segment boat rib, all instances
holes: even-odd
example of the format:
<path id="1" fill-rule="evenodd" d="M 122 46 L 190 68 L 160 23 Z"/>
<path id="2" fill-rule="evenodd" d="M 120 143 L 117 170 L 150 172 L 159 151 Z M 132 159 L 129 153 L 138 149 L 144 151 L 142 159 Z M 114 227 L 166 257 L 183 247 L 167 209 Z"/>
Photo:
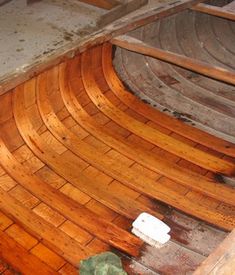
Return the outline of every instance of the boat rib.
<path id="1" fill-rule="evenodd" d="M 14 267 L 24 273 L 33 273 L 35 268 L 42 270 L 46 274 L 74 274 L 80 261 L 94 254 L 114 248 L 137 258 L 143 246 L 143 241 L 130 233 L 130 226 L 140 213 L 147 212 L 164 221 L 172 224 L 172 238 L 177 241 L 176 226 L 168 213 L 175 209 L 227 231 L 231 231 L 235 226 L 235 189 L 218 181 L 218 174 L 233 175 L 235 171 L 234 157 L 235 153 L 235 145 L 184 124 L 159 112 L 141 101 L 128 91 L 118 77 L 112 65 L 112 45 L 106 42 L 41 73 L 0 97 L 0 139 L 0 238 L 0 247 L 9 251 L 14 244 L 16 250 L 9 255 L 0 251 L 0 257 L 10 262 L 17 258 L 21 252 L 24 257 L 24 263 L 15 260 Z M 52 255 L 57 259 L 54 263 L 48 255 Z"/>

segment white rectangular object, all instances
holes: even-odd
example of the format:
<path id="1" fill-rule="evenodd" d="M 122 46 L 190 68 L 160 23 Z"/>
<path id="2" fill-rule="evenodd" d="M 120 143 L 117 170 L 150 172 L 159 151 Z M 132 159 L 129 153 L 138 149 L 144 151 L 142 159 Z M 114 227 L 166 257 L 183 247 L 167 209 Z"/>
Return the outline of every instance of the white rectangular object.
<path id="1" fill-rule="evenodd" d="M 168 234 L 170 231 L 170 227 L 163 222 L 157 218 L 147 213 L 141 213 L 133 223 L 132 225 L 133 227 L 132 232 L 143 240 L 149 244 L 153 246 L 160 246 L 164 244 L 170 240 L 170 235 Z"/>

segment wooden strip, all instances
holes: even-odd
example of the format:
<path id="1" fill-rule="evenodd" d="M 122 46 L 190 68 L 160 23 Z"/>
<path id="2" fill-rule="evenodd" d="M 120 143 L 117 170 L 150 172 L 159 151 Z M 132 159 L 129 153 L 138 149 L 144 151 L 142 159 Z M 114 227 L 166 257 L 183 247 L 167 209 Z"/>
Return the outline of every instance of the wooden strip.
<path id="1" fill-rule="evenodd" d="M 101 8 L 108 10 L 112 9 L 121 4 L 119 3 L 121 2 L 114 0 L 78 0 L 81 2 Z"/>
<path id="2" fill-rule="evenodd" d="M 158 198 L 158 188 L 156 185 L 155 181 L 136 172 L 122 163 L 121 162 L 117 162 L 109 156 L 103 155 L 97 150 L 95 155 L 93 148 L 81 140 L 61 123 L 52 108 L 46 94 L 47 87 L 45 80 L 48 79 L 48 84 L 55 79 L 57 79 L 57 70 L 47 72 L 47 77 L 38 77 L 38 102 L 40 111 L 45 124 L 59 141 L 76 154 L 94 166 L 107 174 L 123 183 L 127 186 L 137 191 L 147 195 L 153 198 Z M 199 191 L 203 194 L 225 202 L 235 206 L 235 191 L 231 188 L 208 180 L 200 182 L 197 181 L 194 185 L 191 181 L 184 182 L 184 185 L 194 190 Z M 155 213 L 150 209 L 146 209 L 146 211 L 158 216 L 159 217 L 159 214 Z M 166 168 L 167 172 L 170 169 Z M 55 77 L 52 76 L 54 72 Z M 160 218 L 163 218 L 161 214 Z M 168 165 L 171 166 L 170 162 Z"/>
<path id="3" fill-rule="evenodd" d="M 223 7 L 219 7 L 206 4 L 202 3 L 199 3 L 191 8 L 192 10 L 197 11 L 208 14 L 224 18 L 229 19 L 235 21 L 235 12 L 233 12 L 229 10 L 227 10 Z"/>
<path id="4" fill-rule="evenodd" d="M 115 106 L 104 96 L 102 92 L 99 88 L 90 69 L 88 65 L 91 63 L 91 56 L 88 51 L 82 54 L 82 76 L 84 85 L 86 89 L 87 93 L 92 101 L 96 106 L 99 110 L 109 117 L 118 124 L 123 127 L 140 137 L 165 150 L 191 162 L 202 167 L 211 171 L 220 173 L 228 175 L 233 175 L 235 172 L 235 165 L 228 161 L 222 160 L 218 158 L 175 139 L 160 132 L 147 125 L 140 122 L 127 115 Z"/>
<path id="5" fill-rule="evenodd" d="M 141 149 L 134 145 L 128 140 L 120 138 L 120 136 L 109 131 L 108 131 L 94 120 L 82 107 L 75 95 L 76 91 L 82 84 L 80 79 L 77 75 L 76 65 L 79 60 L 77 57 L 69 66 L 65 67 L 63 63 L 60 67 L 61 71 L 60 82 L 62 97 L 66 106 L 73 117 L 83 128 L 109 146 L 124 155 L 145 167 L 180 183 L 185 184 L 187 181 L 196 186 L 198 182 L 203 182 L 206 186 L 208 179 L 190 170 L 184 168 L 159 156 L 152 152 Z M 66 78 L 62 76 L 66 74 Z M 68 83 L 65 81 L 69 79 Z"/>
<path id="6" fill-rule="evenodd" d="M 42 75 L 38 77 L 38 87 L 37 92 L 39 109 L 43 120 L 45 124 L 55 137 L 61 142 L 69 149 L 77 155 L 101 171 L 114 178 L 135 190 L 153 197 L 153 195 L 150 195 L 155 188 L 156 191 L 156 185 L 154 181 L 151 182 L 150 179 L 141 176 L 137 174 L 132 170 L 122 163 L 115 160 L 110 157 L 103 154 L 97 150 L 95 155 L 94 153 L 95 147 L 91 146 L 79 138 L 64 126 L 60 121 L 54 112 L 51 106 L 46 94 L 47 86 L 45 80 L 48 79 L 48 81 L 53 81 L 53 71 L 47 73 L 47 77 L 42 77 Z M 163 219 L 162 215 L 153 211 L 150 208 L 142 206 L 143 210 L 144 211 L 156 216 L 161 219 Z M 146 188 L 146 181 L 149 185 L 149 189 Z M 124 193 L 122 198 L 129 199 L 125 195 Z M 139 205 L 138 201 L 132 203 Z M 54 73 L 58 74 L 54 69 Z"/>
<path id="7" fill-rule="evenodd" d="M 170 130 L 180 135 L 190 139 L 196 142 L 214 150 L 229 155 L 227 156 L 235 157 L 235 145 L 229 142 L 213 136 L 194 127 L 189 126 L 186 124 L 176 119 L 166 115 L 156 109 L 152 108 L 140 100 L 126 89 L 122 83 L 119 79 L 113 67 L 112 62 L 112 45 L 108 43 L 104 43 L 102 49 L 102 65 L 105 78 L 110 88 L 113 92 L 121 101 L 134 110 L 157 124 Z"/>
<path id="8" fill-rule="evenodd" d="M 207 275 L 211 274 L 230 275 L 234 274 L 235 268 L 235 245 L 234 247 L 235 241 L 235 228 L 214 251 L 208 257 L 193 274 L 194 275 Z"/>
<path id="9" fill-rule="evenodd" d="M 98 22 L 98 24 L 101 28 L 102 27 L 113 22 L 114 21 L 128 14 L 129 13 L 134 11 L 147 4 L 148 2 L 148 0 L 133 0 L 129 1 L 126 1 L 128 2 L 118 6 L 109 12 L 109 13 L 102 15 Z"/>
<path id="10" fill-rule="evenodd" d="M 67 235 L 49 223 L 29 209 L 25 208 L 24 206 L 2 189 L 0 187 L 0 207 L 1 211 L 8 215 L 17 223 L 21 225 L 32 235 L 43 242 L 47 246 L 56 253 L 60 255 L 72 264 L 75 265 L 82 259 L 84 259 L 93 254 L 91 250 L 90 252 L 86 247 L 86 249 L 79 244 Z"/>
<path id="11" fill-rule="evenodd" d="M 14 110 L 17 126 L 22 136 L 28 145 L 34 152 L 37 156 L 57 173 L 75 186 L 80 190 L 85 193 L 102 203 L 113 210 L 129 218 L 135 219 L 141 212 L 143 212 L 142 204 L 138 204 L 134 203 L 131 199 L 126 198 L 124 199 L 116 194 L 112 193 L 102 186 L 96 178 L 91 179 L 85 176 L 81 173 L 78 174 L 77 171 L 80 164 L 75 162 L 75 158 L 72 163 L 70 157 L 71 156 L 63 156 L 63 158 L 57 153 L 37 134 L 25 112 L 24 107 L 24 103 L 20 88 L 17 88 L 14 97 Z M 27 83 L 28 86 L 24 89 L 35 89 L 35 80 L 30 81 L 32 82 Z"/>
<path id="12" fill-rule="evenodd" d="M 57 272 L 42 262 L 35 256 L 34 255 L 29 253 L 26 249 L 21 246 L 4 232 L 0 231 L 0 257 L 14 268 L 24 274 L 36 274 L 40 271 L 41 274 L 49 275 L 53 275 L 58 274 Z"/>
<path id="13" fill-rule="evenodd" d="M 223 81 L 227 83 L 235 85 L 235 71 L 225 69 L 221 67 L 214 66 L 204 62 L 188 57 L 179 54 L 153 47 L 147 44 L 142 41 L 132 37 L 125 35 L 121 35 L 123 36 L 116 37 L 111 40 L 111 43 L 122 48 L 139 53 L 153 57 L 170 63 L 193 71 L 209 77 Z"/>
<path id="14" fill-rule="evenodd" d="M 16 161 L 16 160 L 1 140 L 0 141 L 1 165 L 7 172 L 25 188 L 41 200 L 82 228 L 106 242 L 128 253 L 133 253 L 132 250 L 136 250 L 138 247 L 138 243 L 135 238 L 133 240 L 132 235 L 99 217 L 78 203 L 72 200 L 46 183 L 40 180 L 38 177 L 28 174 L 22 165 Z"/>
<path id="15" fill-rule="evenodd" d="M 72 71 L 68 70 L 66 77 L 62 77 L 66 69 L 65 64 L 60 65 L 61 75 L 59 78 L 61 90 L 64 101 L 68 109 L 76 120 L 87 130 L 113 147 L 122 153 L 133 159 L 134 158 L 143 165 L 147 164 L 154 170 L 155 169 L 164 170 L 165 173 L 171 173 L 172 167 L 175 164 L 169 165 L 165 165 L 165 160 L 159 158 L 159 161 L 155 161 L 157 156 L 153 157 L 153 154 L 144 151 L 123 140 L 121 141 L 115 136 L 111 135 L 104 128 L 100 128 L 94 123 L 93 119 L 89 116 L 78 102 L 74 93 L 68 82 L 69 77 L 74 80 L 74 76 L 78 76 L 76 70 L 73 75 Z M 157 182 L 160 191 L 158 199 L 189 214 L 197 217 L 224 229 L 231 230 L 234 225 L 234 217 L 224 215 L 217 212 L 219 211 L 212 210 L 207 207 L 205 208 L 197 204 L 197 203 L 182 196 L 168 188 L 163 184 Z M 188 175 L 188 179 L 190 183 L 191 176 L 186 173 L 181 176 L 178 176 L 179 179 Z M 199 178 L 196 182 L 200 182 Z"/>

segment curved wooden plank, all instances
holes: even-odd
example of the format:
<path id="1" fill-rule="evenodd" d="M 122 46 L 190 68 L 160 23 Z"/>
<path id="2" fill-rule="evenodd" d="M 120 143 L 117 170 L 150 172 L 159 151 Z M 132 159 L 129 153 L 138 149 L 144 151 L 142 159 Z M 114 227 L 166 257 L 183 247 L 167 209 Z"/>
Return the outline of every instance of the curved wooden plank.
<path id="1" fill-rule="evenodd" d="M 155 181 L 136 172 L 122 163 L 118 163 L 113 159 L 102 154 L 97 150 L 95 155 L 94 152 L 95 149 L 80 139 L 63 125 L 59 120 L 52 108 L 46 94 L 46 78 L 49 81 L 53 81 L 54 77 L 53 76 L 53 70 L 47 73 L 48 78 L 39 76 L 38 81 L 38 105 L 44 122 L 56 138 L 76 154 L 97 168 L 103 171 L 107 174 L 115 178 L 129 187 L 152 198 L 158 198 L 159 189 Z M 235 206 L 235 192 L 232 188 L 207 180 L 201 182 L 197 180 L 197 184 L 192 184 L 192 181 L 187 180 L 184 185 L 203 194 L 218 200 Z M 166 169 L 168 171 L 171 164 L 169 163 Z M 55 79 L 57 79 L 57 71 L 54 72 L 56 74 Z M 156 215 L 153 211 L 145 209 Z"/>
<path id="2" fill-rule="evenodd" d="M 146 209 L 142 204 L 127 197 L 123 198 L 116 194 L 112 193 L 108 190 L 108 186 L 102 186 L 96 178 L 89 178 L 81 173 L 77 174 L 77 168 L 81 164 L 75 163 L 74 159 L 72 163 L 69 157 L 65 156 L 62 157 L 51 148 L 42 137 L 40 137 L 34 129 L 24 109 L 24 100 L 21 89 L 32 89 L 32 93 L 35 89 L 35 80 L 32 80 L 23 87 L 22 86 L 15 89 L 14 98 L 14 113 L 17 126 L 24 140 L 34 153 L 37 156 L 57 173 L 75 186 L 80 190 L 117 212 L 129 218 L 134 219 Z"/>
<path id="3" fill-rule="evenodd" d="M 85 111 L 76 99 L 71 86 L 72 82 L 68 82 L 70 76 L 74 80 L 73 76 L 78 76 L 76 71 L 72 74 L 73 69 L 68 71 L 66 77 L 61 77 L 65 74 L 66 68 L 66 64 L 62 64 L 60 67 L 61 76 L 59 77 L 60 81 L 60 86 L 63 99 L 66 106 L 71 113 L 75 120 L 87 130 L 91 132 L 95 136 L 108 144 L 131 158 L 135 157 L 139 162 L 141 159 L 141 164 L 148 163 L 152 170 L 160 167 L 160 169 L 171 171 L 173 165 L 175 164 L 165 166 L 163 165 L 164 161 L 159 159 L 158 163 L 152 154 L 136 147 L 122 140 L 122 142 L 117 138 L 111 135 L 103 128 L 97 126 L 89 115 Z M 225 216 L 216 210 L 212 210 L 207 207 L 202 206 L 189 199 L 178 194 L 160 183 L 157 183 L 161 192 L 161 193 L 157 199 L 169 204 L 174 207 L 183 211 L 188 214 L 193 215 L 217 226 L 229 230 L 228 228 L 233 228 L 234 217 L 225 218 Z M 73 66 L 77 67 L 77 60 Z M 215 211 L 215 215 L 211 213 Z M 184 176 L 187 176 L 186 172 Z M 188 179 L 190 181 L 190 175 Z M 217 215 L 219 215 L 219 219 Z"/>
<path id="4" fill-rule="evenodd" d="M 111 103 L 102 93 L 97 85 L 91 72 L 88 65 L 91 61 L 91 53 L 88 51 L 82 54 L 82 72 L 83 82 L 87 92 L 89 96 L 98 109 L 113 120 L 118 124 L 144 139 L 168 151 L 169 152 L 174 154 L 193 163 L 211 171 L 220 173 L 228 175 L 233 175 L 235 172 L 235 165 L 228 161 L 222 160 L 209 154 L 192 147 L 182 142 L 178 141 L 173 138 L 162 133 L 134 119 L 127 115 Z"/>
<path id="5" fill-rule="evenodd" d="M 160 125 L 180 135 L 190 139 L 196 142 L 214 150 L 228 155 L 234 157 L 235 157 L 235 145 L 229 142 L 216 137 L 211 135 L 196 128 L 187 125 L 174 118 L 170 117 L 155 109 L 151 108 L 129 92 L 126 89 L 115 73 L 112 63 L 112 57 L 111 59 L 112 49 L 112 45 L 107 43 L 103 45 L 102 54 L 102 65 L 105 78 L 111 90 L 119 97 L 121 101 L 131 108 L 147 118 Z"/>
<path id="6" fill-rule="evenodd" d="M 6 147 L 0 138 L 0 152 L 1 156 L 0 164 L 14 180 L 18 182 L 31 193 L 48 205 L 76 224 L 105 242 L 130 254 L 136 255 L 141 243 L 135 237 L 111 223 L 98 216 L 94 216 L 93 212 L 79 204 L 41 180 L 37 177 L 29 174 L 21 164 L 16 161 L 16 160 Z"/>
<path id="7" fill-rule="evenodd" d="M 84 259 L 92 255 L 92 251 L 82 246 L 73 239 L 63 232 L 49 223 L 29 209 L 25 207 L 1 188 L 0 189 L 0 207 L 1 211 L 8 215 L 16 222 L 21 225 L 32 235 L 39 239 L 54 252 L 60 255 L 69 262 L 74 265 L 77 265 L 81 259 Z"/>
<path id="8" fill-rule="evenodd" d="M 23 274 L 33 274 L 37 275 L 37 274 L 53 275 L 60 274 L 54 270 L 44 263 L 40 261 L 37 257 L 32 254 L 30 254 L 27 250 L 22 247 L 15 241 L 11 237 L 7 236 L 7 234 L 0 231 L 0 257 L 5 261 L 10 264 L 17 270 L 21 272 Z"/>
<path id="9" fill-rule="evenodd" d="M 116 160 L 99 152 L 99 150 L 80 139 L 71 131 L 64 126 L 55 114 L 46 94 L 46 86 L 45 77 L 38 77 L 38 87 L 37 91 L 38 99 L 38 104 L 41 115 L 43 120 L 45 124 L 54 136 L 69 149 L 77 155 L 101 171 L 112 177 L 133 189 L 144 194 L 154 197 L 153 193 L 156 189 L 156 185 L 154 181 L 139 175 L 127 166 L 120 162 L 116 162 Z M 152 209 L 143 206 L 143 211 L 150 213 L 156 216 L 161 219 L 163 219 L 162 215 L 153 211 Z M 54 78 L 51 76 L 50 78 L 50 72 L 47 73 L 49 81 Z M 148 182 L 148 186 L 146 186 L 146 182 Z M 94 155 L 94 150 L 96 152 Z M 125 197 L 125 194 L 122 195 Z"/>

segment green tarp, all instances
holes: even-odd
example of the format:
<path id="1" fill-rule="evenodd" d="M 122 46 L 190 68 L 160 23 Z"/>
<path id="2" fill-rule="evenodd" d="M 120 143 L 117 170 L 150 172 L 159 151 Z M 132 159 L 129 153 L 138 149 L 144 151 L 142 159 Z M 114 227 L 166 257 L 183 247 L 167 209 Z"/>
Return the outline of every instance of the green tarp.
<path id="1" fill-rule="evenodd" d="M 123 270 L 121 261 L 119 257 L 113 253 L 109 252 L 106 252 L 101 254 L 93 256 L 87 259 L 80 262 L 80 275 L 127 275 L 127 273 Z"/>

